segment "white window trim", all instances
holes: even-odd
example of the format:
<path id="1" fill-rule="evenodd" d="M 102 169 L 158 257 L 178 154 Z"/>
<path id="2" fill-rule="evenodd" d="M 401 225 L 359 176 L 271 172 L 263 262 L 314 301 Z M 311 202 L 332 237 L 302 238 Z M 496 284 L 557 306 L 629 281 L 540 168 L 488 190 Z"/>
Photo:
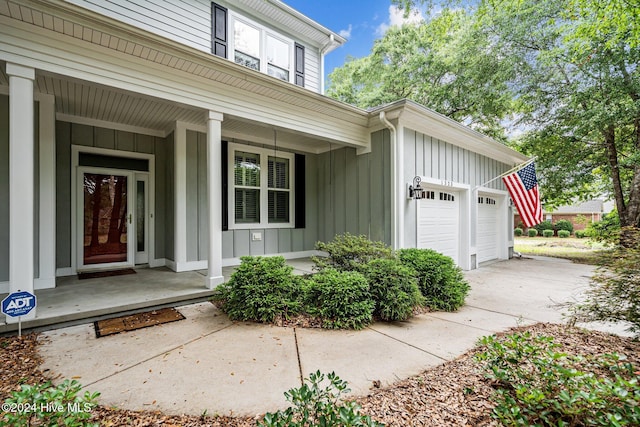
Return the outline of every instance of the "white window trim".
<path id="1" fill-rule="evenodd" d="M 275 32 L 268 28 L 234 12 L 229 9 L 229 31 L 229 60 L 235 63 L 235 22 L 236 20 L 260 30 L 260 46 L 259 48 L 260 72 L 268 75 L 267 47 L 267 35 L 282 41 L 288 45 L 289 49 L 289 76 L 288 83 L 295 83 L 295 75 L 294 52 L 295 44 L 294 40 L 286 37 L 279 33 Z M 285 80 L 277 79 L 283 81 Z"/>
<path id="2" fill-rule="evenodd" d="M 246 145 L 234 143 L 228 143 L 228 175 L 227 179 L 228 185 L 228 210 L 229 230 L 236 229 L 262 229 L 295 228 L 295 156 L 293 153 L 278 151 Z M 258 154 L 260 157 L 260 223 L 235 223 L 235 177 L 234 173 L 235 157 L 236 151 Z M 275 157 L 284 158 L 289 160 L 289 215 L 290 221 L 287 223 L 269 223 L 268 218 L 268 157 Z"/>

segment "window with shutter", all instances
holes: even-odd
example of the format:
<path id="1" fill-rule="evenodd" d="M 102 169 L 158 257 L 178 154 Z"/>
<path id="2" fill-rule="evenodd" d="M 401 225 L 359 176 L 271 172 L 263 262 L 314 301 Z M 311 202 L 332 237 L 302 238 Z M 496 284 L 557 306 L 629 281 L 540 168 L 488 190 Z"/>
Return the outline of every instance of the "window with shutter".
<path id="1" fill-rule="evenodd" d="M 269 223 L 290 223 L 290 210 L 289 201 L 290 197 L 289 178 L 289 159 L 274 157 L 268 157 L 268 172 L 269 176 L 268 181 L 268 219 Z"/>
<path id="2" fill-rule="evenodd" d="M 227 16 L 228 12 L 227 9 L 215 3 L 212 3 L 212 53 L 217 56 L 227 58 L 228 39 L 227 32 Z"/>
<path id="3" fill-rule="evenodd" d="M 296 85 L 304 87 L 305 83 L 305 47 L 295 42 L 295 83 Z"/>
<path id="4" fill-rule="evenodd" d="M 236 151 L 234 155 L 234 195 L 235 201 L 234 205 L 235 211 L 235 223 L 260 223 L 260 158 L 259 154 Z"/>

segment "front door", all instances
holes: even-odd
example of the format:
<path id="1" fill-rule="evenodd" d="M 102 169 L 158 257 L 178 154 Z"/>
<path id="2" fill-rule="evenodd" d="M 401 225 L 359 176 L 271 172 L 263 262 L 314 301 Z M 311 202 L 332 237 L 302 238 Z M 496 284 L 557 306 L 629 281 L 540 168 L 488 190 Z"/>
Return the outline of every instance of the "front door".
<path id="1" fill-rule="evenodd" d="M 97 168 L 79 168 L 79 199 L 81 208 L 79 226 L 79 255 L 78 270 L 84 270 L 132 266 L 134 262 L 134 249 L 136 224 L 134 219 L 135 181 L 135 174 L 128 171 Z"/>

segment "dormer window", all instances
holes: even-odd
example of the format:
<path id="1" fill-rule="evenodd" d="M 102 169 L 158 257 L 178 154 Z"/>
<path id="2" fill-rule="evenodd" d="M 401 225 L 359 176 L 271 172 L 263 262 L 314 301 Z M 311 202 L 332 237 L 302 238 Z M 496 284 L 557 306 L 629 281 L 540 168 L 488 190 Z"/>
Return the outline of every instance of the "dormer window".
<path id="1" fill-rule="evenodd" d="M 215 55 L 222 56 L 248 68 L 259 71 L 281 80 L 304 86 L 304 47 L 290 39 L 266 27 L 214 3 L 212 7 L 212 32 L 213 36 L 212 51 Z"/>

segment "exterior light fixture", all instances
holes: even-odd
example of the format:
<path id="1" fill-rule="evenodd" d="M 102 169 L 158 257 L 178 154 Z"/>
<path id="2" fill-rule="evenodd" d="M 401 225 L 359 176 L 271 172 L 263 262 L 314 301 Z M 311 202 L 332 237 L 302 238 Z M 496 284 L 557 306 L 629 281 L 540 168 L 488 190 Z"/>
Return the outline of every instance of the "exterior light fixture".
<path id="1" fill-rule="evenodd" d="M 420 186 L 421 180 L 420 176 L 415 176 L 413 180 L 413 184 L 409 186 L 409 198 L 411 199 L 418 200 L 423 198 L 423 188 Z"/>

